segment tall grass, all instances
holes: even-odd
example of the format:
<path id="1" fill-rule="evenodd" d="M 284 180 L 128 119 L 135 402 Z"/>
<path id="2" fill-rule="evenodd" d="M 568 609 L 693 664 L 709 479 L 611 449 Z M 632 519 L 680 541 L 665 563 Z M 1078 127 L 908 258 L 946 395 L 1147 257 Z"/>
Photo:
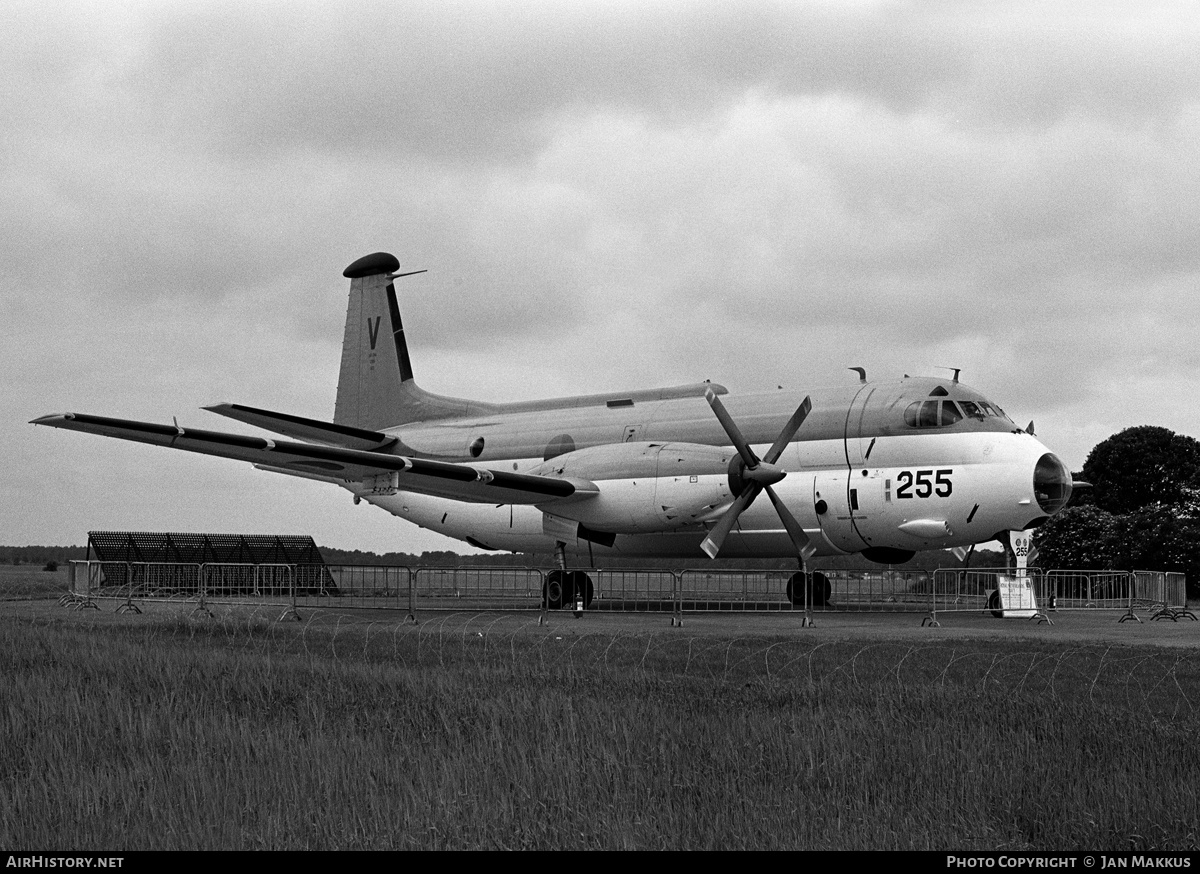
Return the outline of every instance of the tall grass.
<path id="1" fill-rule="evenodd" d="M 722 639 L 672 632 L 570 636 L 514 619 L 415 628 L 396 623 L 277 625 L 246 615 L 215 622 L 145 616 L 119 622 L 77 618 L 34 623 L 0 615 L 0 847 L 45 849 L 236 848 L 1195 848 L 1199 840 L 1200 738 L 1195 707 L 1200 667 L 1192 653 L 993 642 L 909 644 L 814 643 L 812 639 Z"/>
<path id="2" fill-rule="evenodd" d="M 69 587 L 67 567 L 61 564 L 56 571 L 44 571 L 40 565 L 0 565 L 0 601 L 29 600 L 53 597 L 57 598 L 67 593 Z"/>

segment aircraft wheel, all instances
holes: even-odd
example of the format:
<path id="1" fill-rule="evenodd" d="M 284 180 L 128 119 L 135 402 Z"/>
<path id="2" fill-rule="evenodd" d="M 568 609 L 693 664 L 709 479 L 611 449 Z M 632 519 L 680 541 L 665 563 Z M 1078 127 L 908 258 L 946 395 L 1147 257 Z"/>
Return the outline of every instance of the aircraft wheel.
<path id="1" fill-rule="evenodd" d="M 570 571 L 554 570 L 547 574 L 543 587 L 543 598 L 548 609 L 574 608 L 577 592 L 583 592 L 585 609 L 590 605 L 594 597 L 594 585 L 589 575 L 581 571 Z"/>
<path id="2" fill-rule="evenodd" d="M 575 572 L 578 576 L 574 588 L 576 592 L 582 591 L 584 595 L 584 605 L 585 609 L 591 606 L 594 596 L 594 587 L 593 582 L 589 575 L 583 572 Z"/>
<path id="3" fill-rule="evenodd" d="M 1002 618 L 1003 616 L 1001 609 L 999 594 L 998 590 L 993 590 L 989 595 L 987 601 L 987 609 L 992 611 L 992 615 L 996 618 Z"/>
<path id="4" fill-rule="evenodd" d="M 805 574 L 802 572 L 796 572 L 790 576 L 786 585 L 786 594 L 790 603 L 796 606 L 804 606 L 804 580 Z"/>
<path id="5" fill-rule="evenodd" d="M 809 589 L 809 603 L 813 606 L 825 606 L 829 603 L 831 596 L 831 585 L 825 575 L 819 572 L 813 573 L 811 589 L 808 585 L 805 572 L 799 572 L 792 574 L 787 583 L 786 590 L 788 599 L 794 606 L 805 606 L 805 590 Z"/>
<path id="6" fill-rule="evenodd" d="M 564 571 L 556 570 L 547 574 L 543 587 L 543 601 L 546 608 L 551 609 L 561 609 L 564 599 Z"/>

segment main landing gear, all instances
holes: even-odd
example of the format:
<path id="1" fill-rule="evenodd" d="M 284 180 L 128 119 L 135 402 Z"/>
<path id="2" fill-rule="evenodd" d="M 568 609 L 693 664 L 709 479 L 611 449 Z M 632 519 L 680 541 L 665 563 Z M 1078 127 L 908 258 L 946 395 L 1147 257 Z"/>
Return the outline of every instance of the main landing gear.
<path id="1" fill-rule="evenodd" d="M 581 595 L 584 609 L 590 606 L 594 596 L 594 585 L 589 575 L 582 571 L 553 570 L 547 574 L 543 586 L 543 599 L 547 609 L 573 608 Z"/>
<path id="2" fill-rule="evenodd" d="M 579 616 L 578 608 L 587 609 L 594 598 L 594 585 L 589 575 L 582 571 L 570 571 L 566 569 L 565 543 L 559 541 L 555 547 L 556 558 L 559 568 L 548 573 L 543 584 L 543 605 L 547 609 L 576 608 Z"/>
<path id="3" fill-rule="evenodd" d="M 790 603 L 799 607 L 811 606 L 816 607 L 822 607 L 828 605 L 831 597 L 831 585 L 827 577 L 818 571 L 809 575 L 801 571 L 793 574 L 789 577 L 786 587 L 786 593 Z"/>

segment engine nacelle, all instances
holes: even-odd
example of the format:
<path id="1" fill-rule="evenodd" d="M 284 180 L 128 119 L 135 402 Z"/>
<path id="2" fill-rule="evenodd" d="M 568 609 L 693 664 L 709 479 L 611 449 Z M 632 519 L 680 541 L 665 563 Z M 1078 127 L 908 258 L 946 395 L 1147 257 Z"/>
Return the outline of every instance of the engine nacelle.
<path id="1" fill-rule="evenodd" d="M 578 478 L 596 483 L 600 494 L 583 497 L 576 501 L 557 502 L 547 510 L 555 516 L 576 521 L 595 531 L 617 533 L 644 533 L 673 530 L 716 518 L 733 497 L 730 491 L 728 472 L 732 450 L 696 444 L 643 442 L 597 446 L 557 456 L 532 470 L 534 474 Z"/>

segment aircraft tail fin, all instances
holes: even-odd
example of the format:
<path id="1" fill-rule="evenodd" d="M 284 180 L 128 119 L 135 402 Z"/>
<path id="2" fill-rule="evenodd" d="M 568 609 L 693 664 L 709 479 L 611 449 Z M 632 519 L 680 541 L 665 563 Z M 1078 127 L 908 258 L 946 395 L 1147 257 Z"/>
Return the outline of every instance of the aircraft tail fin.
<path id="1" fill-rule="evenodd" d="M 399 276 L 399 261 L 391 254 L 380 252 L 357 259 L 342 274 L 351 281 L 334 418 L 336 424 L 374 431 L 411 422 L 442 418 L 486 410 L 490 405 L 432 394 L 419 388 L 415 382 L 393 280 Z"/>

